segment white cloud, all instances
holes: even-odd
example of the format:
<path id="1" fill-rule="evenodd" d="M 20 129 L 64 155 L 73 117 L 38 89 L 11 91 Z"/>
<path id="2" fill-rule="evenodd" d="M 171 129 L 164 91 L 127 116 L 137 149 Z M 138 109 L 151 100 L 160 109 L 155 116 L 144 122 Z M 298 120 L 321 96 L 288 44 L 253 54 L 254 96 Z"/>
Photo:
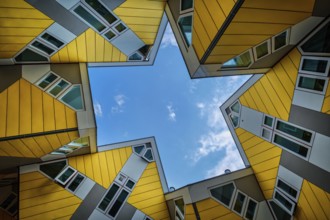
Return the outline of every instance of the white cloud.
<path id="1" fill-rule="evenodd" d="M 102 117 L 103 116 L 102 107 L 98 101 L 97 100 L 94 104 L 94 112 L 97 117 Z"/>
<path id="2" fill-rule="evenodd" d="M 170 104 L 166 106 L 168 111 L 168 116 L 170 121 L 176 121 L 176 114 L 173 108 L 172 104 Z"/>
<path id="3" fill-rule="evenodd" d="M 121 94 L 114 96 L 114 98 L 116 105 L 111 107 L 111 112 L 114 113 L 120 113 L 124 112 L 124 104 L 126 103 L 127 97 L 125 95 Z"/>
<path id="4" fill-rule="evenodd" d="M 165 48 L 171 46 L 178 47 L 177 43 L 171 28 L 169 24 L 167 26 L 164 34 L 163 37 L 161 44 L 161 48 Z"/>

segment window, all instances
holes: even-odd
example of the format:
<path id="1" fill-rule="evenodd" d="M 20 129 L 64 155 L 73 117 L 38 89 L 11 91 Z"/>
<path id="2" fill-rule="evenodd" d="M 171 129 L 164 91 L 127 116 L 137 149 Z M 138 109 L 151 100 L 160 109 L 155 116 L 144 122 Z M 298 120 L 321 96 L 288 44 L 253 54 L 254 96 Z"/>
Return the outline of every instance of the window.
<path id="1" fill-rule="evenodd" d="M 45 90 L 45 89 L 59 78 L 57 75 L 52 72 L 49 73 L 40 79 L 40 80 L 35 84 L 43 90 Z"/>
<path id="2" fill-rule="evenodd" d="M 320 77 L 312 75 L 299 74 L 298 77 L 296 85 L 298 85 L 295 87 L 299 90 L 301 90 L 316 93 L 321 94 L 325 94 L 327 88 L 328 82 L 328 78 L 324 77 Z"/>
<path id="3" fill-rule="evenodd" d="M 39 167 L 40 171 L 52 179 L 56 179 L 55 178 L 63 169 L 67 164 L 66 160 L 62 160 L 60 161 L 52 162 L 41 164 Z"/>
<path id="4" fill-rule="evenodd" d="M 114 203 L 110 209 L 108 213 L 110 216 L 115 217 L 124 203 L 129 194 L 130 193 L 125 190 L 122 190 L 117 199 Z"/>
<path id="5" fill-rule="evenodd" d="M 316 33 L 312 34 L 314 35 L 301 43 L 303 44 L 300 47 L 303 53 L 313 55 L 323 54 L 322 55 L 330 53 L 330 24 L 329 19 L 322 27 L 316 30 Z"/>
<path id="6" fill-rule="evenodd" d="M 115 32 L 110 29 L 110 30 L 103 35 L 109 40 L 111 40 L 116 37 L 116 34 L 114 33 Z"/>
<path id="7" fill-rule="evenodd" d="M 50 55 L 54 53 L 55 51 L 55 50 L 38 41 L 34 41 L 32 44 L 32 46 L 47 54 L 48 55 Z"/>
<path id="8" fill-rule="evenodd" d="M 0 207 L 1 208 L 8 212 L 11 216 L 14 216 L 16 213 L 18 209 L 18 202 L 16 193 L 12 192 L 1 202 Z"/>
<path id="9" fill-rule="evenodd" d="M 303 56 L 301 60 L 301 62 L 299 70 L 300 73 L 305 73 L 319 75 L 324 76 L 328 76 L 330 68 L 330 58 L 322 57 L 313 57 Z"/>
<path id="10" fill-rule="evenodd" d="M 133 146 L 133 151 L 139 155 L 141 154 L 145 147 L 145 145 L 139 145 L 137 146 Z"/>
<path id="11" fill-rule="evenodd" d="M 277 35 L 272 38 L 273 48 L 273 52 L 274 52 L 280 49 L 288 44 L 289 38 L 289 30 L 287 30 Z"/>
<path id="12" fill-rule="evenodd" d="M 277 120 L 276 126 L 276 130 L 280 131 L 286 134 L 291 136 L 300 141 L 303 141 L 307 143 L 311 143 L 312 141 L 313 133 L 304 129 L 298 127 L 279 120 Z"/>
<path id="13" fill-rule="evenodd" d="M 8 197 L 0 204 L 0 207 L 4 209 L 7 209 L 9 206 L 16 198 L 17 197 L 16 194 L 12 193 L 10 193 Z"/>
<path id="14" fill-rule="evenodd" d="M 147 149 L 144 154 L 143 157 L 143 158 L 149 162 L 152 162 L 154 160 L 152 150 L 151 149 Z"/>
<path id="15" fill-rule="evenodd" d="M 50 154 L 55 155 L 66 155 L 71 153 L 75 151 L 76 150 L 80 149 L 80 148 L 89 146 L 89 137 L 83 137 L 75 140 L 66 145 L 65 145 L 58 149 L 50 153 Z"/>
<path id="16" fill-rule="evenodd" d="M 276 187 L 284 193 L 289 197 L 294 200 L 297 201 L 298 197 L 298 190 L 296 190 L 296 189 L 292 187 L 284 181 L 279 178 L 277 180 Z"/>
<path id="17" fill-rule="evenodd" d="M 85 2 L 101 16 L 106 21 L 111 25 L 112 24 L 118 20 L 104 5 L 97 0 L 85 0 Z"/>
<path id="18" fill-rule="evenodd" d="M 69 166 L 67 167 L 54 179 L 58 182 L 63 185 L 65 185 L 73 176 L 77 171 L 71 167 Z"/>
<path id="19" fill-rule="evenodd" d="M 270 40 L 268 40 L 260 44 L 253 48 L 254 56 L 255 56 L 255 60 L 261 59 L 262 58 L 268 55 L 271 51 Z"/>
<path id="20" fill-rule="evenodd" d="M 264 125 L 270 128 L 273 128 L 274 117 L 266 115 L 264 116 L 263 125 Z"/>
<path id="21" fill-rule="evenodd" d="M 128 60 L 133 61 L 142 61 L 144 57 L 139 53 L 137 52 L 129 56 Z"/>
<path id="22" fill-rule="evenodd" d="M 295 207 L 295 203 L 289 199 L 283 194 L 276 189 L 275 188 L 273 198 L 275 202 L 285 210 L 292 215 L 294 211 Z"/>
<path id="23" fill-rule="evenodd" d="M 192 41 L 192 26 L 193 18 L 192 14 L 188 14 L 188 15 L 181 16 L 178 21 L 178 25 L 182 35 L 183 35 L 184 40 L 188 48 L 191 45 Z"/>
<path id="24" fill-rule="evenodd" d="M 257 202 L 253 201 L 250 197 L 249 199 L 246 210 L 244 217 L 249 220 L 253 220 L 254 219 L 257 208 Z"/>
<path id="25" fill-rule="evenodd" d="M 74 193 L 78 188 L 83 181 L 85 180 L 85 176 L 84 176 L 79 173 L 78 173 L 68 185 L 67 188 L 68 190 Z"/>
<path id="26" fill-rule="evenodd" d="M 63 79 L 60 80 L 51 87 L 49 88 L 47 92 L 53 96 L 56 97 L 70 85 L 70 83 Z"/>
<path id="27" fill-rule="evenodd" d="M 43 56 L 36 52 L 28 48 L 26 48 L 15 57 L 15 61 L 19 63 L 24 62 L 47 62 L 49 61 L 47 57 Z"/>
<path id="28" fill-rule="evenodd" d="M 41 38 L 44 40 L 57 48 L 59 48 L 63 46 L 64 44 L 64 43 L 48 33 L 43 33 L 45 34 L 41 35 Z"/>
<path id="29" fill-rule="evenodd" d="M 240 104 L 237 100 L 230 108 L 233 112 L 239 113 L 240 111 Z"/>
<path id="30" fill-rule="evenodd" d="M 116 194 L 120 187 L 114 183 L 110 188 L 102 200 L 98 207 L 100 209 L 103 211 L 105 211 L 108 206 Z"/>
<path id="31" fill-rule="evenodd" d="M 129 179 L 126 184 L 125 186 L 130 189 L 134 189 L 133 188 L 135 184 L 135 182 L 133 182 L 133 181 Z"/>
<path id="32" fill-rule="evenodd" d="M 181 5 L 180 3 L 181 9 L 180 7 L 181 12 L 182 12 L 193 9 L 193 0 L 181 0 Z"/>
<path id="33" fill-rule="evenodd" d="M 271 141 L 272 133 L 272 131 L 266 128 L 262 128 L 261 136 L 266 140 L 269 141 Z"/>
<path id="34" fill-rule="evenodd" d="M 119 33 L 121 33 L 128 28 L 122 23 L 119 23 L 119 24 L 115 26 L 115 30 Z"/>
<path id="35" fill-rule="evenodd" d="M 239 214 L 239 215 L 243 215 L 242 214 L 244 207 L 245 203 L 247 199 L 246 195 L 238 191 L 237 192 L 234 202 L 232 210 Z"/>
<path id="36" fill-rule="evenodd" d="M 218 201 L 223 204 L 227 207 L 229 208 L 232 200 L 235 188 L 234 183 L 231 183 L 224 185 L 211 189 L 210 190 L 211 196 Z"/>
<path id="37" fill-rule="evenodd" d="M 231 122 L 235 129 L 236 128 L 237 128 L 239 124 L 240 115 L 240 111 L 241 107 L 240 103 L 238 100 L 235 102 L 230 107 L 226 108 L 226 112 L 228 115 Z"/>
<path id="38" fill-rule="evenodd" d="M 174 201 L 175 205 L 175 219 L 178 220 L 184 220 L 184 213 L 185 215 L 184 208 L 184 201 L 181 197 L 181 199 L 178 199 Z"/>
<path id="39" fill-rule="evenodd" d="M 232 123 L 235 128 L 238 127 L 239 121 L 239 117 L 235 115 L 230 115 L 230 120 L 231 118 Z"/>
<path id="40" fill-rule="evenodd" d="M 248 67 L 252 64 L 252 60 L 251 56 L 252 54 L 251 50 L 249 50 L 240 55 L 231 59 L 228 61 L 222 64 L 221 68 L 223 69 L 228 68 L 241 68 Z"/>
<path id="41" fill-rule="evenodd" d="M 306 159 L 308 156 L 309 148 L 297 143 L 292 141 L 287 138 L 284 138 L 284 137 L 277 134 L 274 135 L 273 143 L 277 144 L 278 146 L 282 147 L 287 150 L 288 150 L 293 153 Z"/>
<path id="42" fill-rule="evenodd" d="M 81 85 L 72 85 L 62 96 L 61 94 L 60 100 L 71 107 L 75 110 L 83 110 L 83 103 L 81 89 Z"/>
<path id="43" fill-rule="evenodd" d="M 86 22 L 98 32 L 100 33 L 101 32 L 106 28 L 106 26 L 89 12 L 86 8 L 81 5 L 78 5 L 77 7 L 72 10 L 78 15 L 79 19 L 80 18 L 84 21 Z"/>

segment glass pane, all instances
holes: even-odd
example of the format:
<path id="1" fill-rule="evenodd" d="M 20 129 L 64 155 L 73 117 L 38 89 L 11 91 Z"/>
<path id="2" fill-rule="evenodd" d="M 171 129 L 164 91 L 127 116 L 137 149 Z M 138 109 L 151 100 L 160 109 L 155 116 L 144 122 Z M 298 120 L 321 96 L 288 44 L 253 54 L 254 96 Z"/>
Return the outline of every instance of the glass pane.
<path id="1" fill-rule="evenodd" d="M 305 52 L 325 53 L 330 53 L 330 23 L 328 23 L 322 28 L 314 35 L 300 47 Z"/>
<path id="2" fill-rule="evenodd" d="M 221 202 L 228 206 L 229 206 L 231 199 L 232 198 L 235 187 L 234 187 L 233 183 L 231 183 L 229 184 L 215 188 L 210 190 L 212 196 Z"/>
<path id="3" fill-rule="evenodd" d="M 308 89 L 323 92 L 325 84 L 325 80 L 321 79 L 305 77 L 301 76 L 299 79 L 298 87 L 306 89 Z"/>
<path id="4" fill-rule="evenodd" d="M 60 80 L 60 82 L 55 85 L 49 92 L 50 93 L 55 96 L 56 96 L 62 91 L 69 86 L 69 85 L 70 84 L 65 81 L 64 80 Z"/>
<path id="5" fill-rule="evenodd" d="M 33 46 L 48 54 L 49 55 L 53 53 L 54 51 L 54 50 L 43 44 L 38 41 L 36 41 L 32 43 Z"/>
<path id="6" fill-rule="evenodd" d="M 119 24 L 114 28 L 120 33 L 126 29 L 126 26 L 125 26 L 121 23 Z"/>
<path id="7" fill-rule="evenodd" d="M 264 43 L 256 47 L 256 54 L 258 59 L 268 54 L 269 53 L 268 50 L 268 44 L 269 43 L 265 42 Z"/>
<path id="8" fill-rule="evenodd" d="M 118 186 L 114 184 L 113 184 L 110 189 L 107 193 L 98 207 L 100 209 L 104 211 L 105 211 L 105 210 L 117 192 L 119 188 L 119 186 Z"/>
<path id="9" fill-rule="evenodd" d="M 49 60 L 45 57 L 29 49 L 25 49 L 25 50 L 20 53 L 20 54 L 15 57 L 15 60 L 18 62 L 34 62 L 32 61 L 38 62 L 42 62 L 47 61 Z"/>
<path id="10" fill-rule="evenodd" d="M 278 201 L 285 207 L 289 210 L 293 209 L 292 208 L 292 204 L 284 197 L 277 192 L 275 192 L 275 197 L 277 200 Z"/>
<path id="11" fill-rule="evenodd" d="M 110 40 L 116 36 L 113 32 L 114 31 L 109 30 L 105 35 L 106 36 L 108 40 Z"/>
<path id="12" fill-rule="evenodd" d="M 67 181 L 75 171 L 73 169 L 69 168 L 67 169 L 66 170 L 62 175 L 61 173 L 61 175 L 58 179 L 63 182 Z"/>
<path id="13" fill-rule="evenodd" d="M 270 126 L 268 127 L 272 127 L 273 123 L 273 118 L 269 117 L 270 116 L 265 116 L 264 120 L 264 124 Z"/>
<path id="14" fill-rule="evenodd" d="M 230 115 L 230 118 L 235 128 L 236 127 L 238 126 L 239 118 L 238 117 L 234 115 Z"/>
<path id="15" fill-rule="evenodd" d="M 44 89 L 45 88 L 53 82 L 59 77 L 51 73 L 49 74 L 48 75 L 48 76 L 39 83 L 38 86 Z"/>
<path id="16" fill-rule="evenodd" d="M 284 210 L 274 202 L 272 201 L 269 202 L 273 211 L 275 215 L 278 220 L 291 220 L 291 215 L 290 215 Z"/>
<path id="17" fill-rule="evenodd" d="M 188 46 L 190 46 L 192 41 L 192 15 L 188 15 L 190 16 L 181 17 L 178 22 L 182 35 L 183 33 L 184 39 L 185 41 Z"/>
<path id="18" fill-rule="evenodd" d="M 222 65 L 222 68 L 240 67 L 248 67 L 251 63 L 251 59 L 249 51 L 248 51 L 243 54 L 232 59 L 226 62 Z"/>
<path id="19" fill-rule="evenodd" d="M 307 148 L 300 145 L 294 142 L 287 139 L 276 134 L 275 133 L 274 142 L 276 143 L 283 147 L 300 155 L 304 157 L 306 157 L 308 152 L 308 150 Z"/>
<path id="20" fill-rule="evenodd" d="M 290 135 L 305 141 L 308 142 L 310 142 L 311 141 L 312 133 L 296 127 L 285 123 L 280 121 L 277 121 L 277 124 L 276 129 Z"/>
<path id="21" fill-rule="evenodd" d="M 249 200 L 249 201 L 246 212 L 245 217 L 250 220 L 252 220 L 254 216 L 256 210 L 257 204 L 257 203 L 251 200 Z"/>
<path id="22" fill-rule="evenodd" d="M 144 157 L 148 159 L 150 161 L 154 160 L 153 159 L 153 157 L 151 149 L 148 149 L 144 155 Z"/>
<path id="23" fill-rule="evenodd" d="M 17 212 L 18 208 L 18 202 L 16 201 L 8 210 L 9 213 L 13 214 Z"/>
<path id="24" fill-rule="evenodd" d="M 97 0 L 85 0 L 88 5 L 89 5 L 100 15 L 110 24 L 115 23 L 113 22 L 117 21 L 117 18 L 111 13 Z"/>
<path id="25" fill-rule="evenodd" d="M 143 58 L 140 54 L 136 53 L 135 53 L 129 57 L 129 60 L 138 60 L 139 61 L 143 59 Z"/>
<path id="26" fill-rule="evenodd" d="M 269 130 L 265 129 L 263 129 L 262 132 L 262 137 L 267 138 L 265 139 L 269 140 L 271 136 L 271 132 Z"/>
<path id="27" fill-rule="evenodd" d="M 144 145 L 139 145 L 141 146 L 135 146 L 134 148 L 134 152 L 137 152 L 135 153 L 140 154 L 144 148 Z"/>
<path id="28" fill-rule="evenodd" d="M 118 197 L 117 200 L 116 200 L 111 208 L 108 213 L 110 216 L 115 217 L 119 210 L 123 204 L 129 193 L 127 191 L 123 190 Z"/>
<path id="29" fill-rule="evenodd" d="M 275 40 L 275 47 L 274 49 L 276 50 L 286 45 L 287 44 L 286 39 L 287 32 L 286 31 L 280 34 L 281 35 L 276 36 L 274 40 Z"/>
<path id="30" fill-rule="evenodd" d="M 324 60 L 305 59 L 304 60 L 303 58 L 302 70 L 304 70 L 314 72 L 325 73 L 328 61 Z"/>
<path id="31" fill-rule="evenodd" d="M 45 33 L 40 37 L 50 43 L 58 48 L 60 48 L 64 43 L 54 37 L 47 33 Z"/>
<path id="32" fill-rule="evenodd" d="M 78 174 L 75 178 L 70 184 L 68 187 L 68 189 L 72 191 L 73 192 L 74 192 L 84 179 L 84 176 L 83 176 L 79 174 Z"/>
<path id="33" fill-rule="evenodd" d="M 182 199 L 178 199 L 180 200 L 175 200 L 175 204 L 178 208 L 183 216 L 184 214 L 184 200 Z"/>
<path id="34" fill-rule="evenodd" d="M 181 10 L 183 11 L 184 10 L 191 9 L 193 6 L 193 0 L 181 0 Z"/>
<path id="35" fill-rule="evenodd" d="M 294 198 L 296 198 L 297 194 L 297 191 L 288 185 L 284 182 L 280 180 L 278 180 L 277 187 L 281 189 L 285 192 L 292 196 Z"/>
<path id="36" fill-rule="evenodd" d="M 127 187 L 130 189 L 132 189 L 135 184 L 133 181 L 129 180 L 128 181 L 126 184 L 126 188 Z"/>
<path id="37" fill-rule="evenodd" d="M 233 209 L 234 210 L 237 212 L 241 214 L 243 207 L 246 197 L 246 196 L 238 192 L 235 203 Z"/>
<path id="38" fill-rule="evenodd" d="M 40 170 L 48 176 L 54 179 L 62 170 L 66 165 L 66 161 L 62 160 L 64 161 L 52 162 L 54 163 L 41 164 L 40 166 Z"/>
<path id="39" fill-rule="evenodd" d="M 0 207 L 3 207 L 1 208 L 6 209 L 13 201 L 16 197 L 16 195 L 12 193 L 1 203 Z"/>
<path id="40" fill-rule="evenodd" d="M 68 93 L 67 93 L 60 99 L 64 102 L 75 109 L 79 110 L 83 109 L 82 95 L 81 94 L 80 85 L 75 85 L 77 86 L 73 86 Z"/>
<path id="41" fill-rule="evenodd" d="M 231 110 L 237 113 L 239 113 L 240 109 L 240 106 L 238 102 L 237 102 L 231 106 Z"/>
<path id="42" fill-rule="evenodd" d="M 78 7 L 74 9 L 75 14 L 76 13 L 83 19 L 92 26 L 98 31 L 100 32 L 106 28 L 105 26 L 92 15 L 84 8 L 82 6 L 78 6 Z"/>

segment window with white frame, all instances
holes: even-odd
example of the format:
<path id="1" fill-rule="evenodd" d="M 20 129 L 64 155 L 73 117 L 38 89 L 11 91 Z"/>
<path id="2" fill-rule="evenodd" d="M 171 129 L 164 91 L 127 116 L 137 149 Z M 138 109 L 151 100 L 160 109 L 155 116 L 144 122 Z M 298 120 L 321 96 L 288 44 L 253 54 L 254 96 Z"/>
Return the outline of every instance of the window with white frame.
<path id="1" fill-rule="evenodd" d="M 255 219 L 257 210 L 258 203 L 254 200 L 252 198 L 248 198 L 248 200 L 244 215 L 244 219 L 251 220 Z"/>
<path id="2" fill-rule="evenodd" d="M 77 172 L 78 171 L 73 168 L 69 166 L 67 166 L 67 167 L 63 169 L 63 171 L 56 176 L 55 181 L 63 185 L 66 185 Z"/>
<path id="3" fill-rule="evenodd" d="M 39 165 L 39 168 L 40 172 L 41 172 L 51 179 L 54 180 L 59 173 L 67 166 L 67 160 L 61 160 L 57 161 L 47 162 Z"/>
<path id="4" fill-rule="evenodd" d="M 43 90 L 45 90 L 46 89 L 60 78 L 58 75 L 53 72 L 50 72 L 45 75 L 39 80 L 35 83 L 37 86 Z"/>
<path id="5" fill-rule="evenodd" d="M 184 220 L 185 210 L 184 211 L 185 207 L 184 209 L 185 206 L 183 198 L 178 199 L 174 200 L 175 206 L 175 220 Z"/>
<path id="6" fill-rule="evenodd" d="M 269 38 L 268 40 L 254 47 L 253 49 L 255 60 L 258 60 L 270 54 L 271 52 L 271 43 Z"/>
<path id="7" fill-rule="evenodd" d="M 64 79 L 61 79 L 59 80 L 50 87 L 47 91 L 49 94 L 56 98 L 59 95 L 67 88 L 72 84 Z"/>
<path id="8" fill-rule="evenodd" d="M 292 220 L 292 216 L 291 215 L 287 213 L 288 212 L 281 207 L 282 206 L 277 205 L 277 203 L 272 200 L 269 200 L 268 202 L 271 208 L 271 210 L 276 219 L 277 220 Z"/>
<path id="9" fill-rule="evenodd" d="M 247 200 L 247 196 L 243 193 L 241 191 L 237 190 L 235 198 L 233 204 L 232 210 L 238 214 L 238 215 L 242 216 L 243 214 L 244 209 L 246 205 Z"/>
<path id="10" fill-rule="evenodd" d="M 273 199 L 277 204 L 285 210 L 291 215 L 293 215 L 296 206 L 295 202 L 294 202 L 288 198 L 281 192 L 277 189 L 275 188 L 274 190 Z"/>
<path id="11" fill-rule="evenodd" d="M 292 186 L 281 178 L 279 176 L 276 181 L 276 188 L 280 190 L 282 192 L 288 197 L 293 200 L 297 202 L 298 200 L 299 194 L 299 190 Z"/>
<path id="12" fill-rule="evenodd" d="M 289 29 L 281 33 L 272 37 L 272 51 L 274 52 L 284 47 L 284 46 L 288 45 L 289 41 Z"/>
<path id="13" fill-rule="evenodd" d="M 252 50 L 250 49 L 222 64 L 221 69 L 238 68 L 247 68 L 252 65 L 252 64 L 254 61 L 252 55 Z"/>
<path id="14" fill-rule="evenodd" d="M 320 76 L 305 74 L 298 74 L 296 85 L 296 89 L 313 93 L 325 95 L 327 89 L 328 83 L 329 78 Z"/>
<path id="15" fill-rule="evenodd" d="M 83 98 L 82 94 L 81 85 L 79 84 L 75 84 L 71 86 L 60 96 L 59 95 L 59 100 L 66 104 L 75 110 L 83 110 L 84 108 Z"/>
<path id="16" fill-rule="evenodd" d="M 239 126 L 240 116 L 241 105 L 239 101 L 238 100 L 235 102 L 230 106 L 226 109 L 226 112 L 231 122 L 235 129 L 236 128 Z"/>
<path id="17" fill-rule="evenodd" d="M 299 69 L 299 73 L 303 73 L 312 74 L 323 76 L 327 76 L 329 75 L 330 65 L 330 58 L 326 57 L 316 57 L 306 56 L 302 56 Z"/>
<path id="18" fill-rule="evenodd" d="M 210 190 L 211 197 L 212 197 L 219 202 L 228 208 L 230 208 L 232 203 L 236 187 L 232 181 L 231 183 L 230 183 L 212 188 Z"/>
<path id="19" fill-rule="evenodd" d="M 190 46 L 192 43 L 192 35 L 193 15 L 193 7 L 194 1 L 192 0 L 180 0 L 180 15 L 177 22 L 180 32 L 185 44 L 186 48 L 190 47 Z"/>
<path id="20" fill-rule="evenodd" d="M 67 190 L 73 192 L 71 193 L 75 193 L 81 185 L 86 179 L 86 177 L 80 173 L 78 172 L 67 185 L 66 188 Z"/>

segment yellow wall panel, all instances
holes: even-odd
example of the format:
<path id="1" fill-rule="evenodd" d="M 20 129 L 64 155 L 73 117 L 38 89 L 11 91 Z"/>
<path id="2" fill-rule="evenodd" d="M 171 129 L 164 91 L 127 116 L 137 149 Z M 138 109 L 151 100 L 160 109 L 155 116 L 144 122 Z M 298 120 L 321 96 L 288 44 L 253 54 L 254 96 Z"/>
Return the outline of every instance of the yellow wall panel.
<path id="1" fill-rule="evenodd" d="M 75 40 L 71 41 L 68 45 L 67 43 L 67 49 L 70 62 L 79 62 L 78 53 L 77 45 L 77 41 Z"/>
<path id="2" fill-rule="evenodd" d="M 301 57 L 302 56 L 298 49 L 296 48 L 294 48 L 288 55 L 290 59 L 293 63 L 295 65 L 296 69 L 299 69 Z"/>
<path id="3" fill-rule="evenodd" d="M 230 0 L 217 0 L 217 1 L 226 17 L 227 17 L 233 8 L 235 4 L 236 1 Z"/>
<path id="4" fill-rule="evenodd" d="M 323 105 L 321 111 L 322 112 L 328 114 L 330 114 L 330 82 L 328 82 L 327 89 L 324 99 Z"/>
<path id="5" fill-rule="evenodd" d="M 58 133 L 56 134 L 62 146 L 67 144 L 71 142 L 71 139 L 67 132 L 62 132 L 64 133 Z"/>
<path id="6" fill-rule="evenodd" d="M 65 106 L 60 102 L 58 100 L 54 100 L 54 104 L 55 122 L 55 126 L 56 130 L 66 129 L 65 128 L 67 127 L 66 124 Z"/>
<path id="7" fill-rule="evenodd" d="M 65 47 L 58 52 L 59 60 L 63 63 L 70 62 L 68 51 L 67 47 Z"/>
<path id="8" fill-rule="evenodd" d="M 314 6 L 314 0 L 302 0 L 298 6 L 295 1 L 289 0 L 285 0 L 277 1 L 273 0 L 271 1 L 255 0 L 247 0 L 243 5 L 243 7 L 253 8 L 270 9 L 275 10 L 273 9 L 280 10 L 290 10 L 294 9 L 295 11 L 310 12 L 311 12 Z"/>
<path id="9" fill-rule="evenodd" d="M 42 150 L 46 153 L 52 152 L 53 150 L 53 149 L 47 138 L 44 136 L 37 136 L 33 138 L 35 139 L 34 140 L 37 142 L 41 149 L 44 149 Z"/>
<path id="10" fill-rule="evenodd" d="M 66 118 L 67 128 L 73 128 L 78 127 L 77 121 L 76 112 L 70 108 L 66 106 L 65 105 L 65 110 Z"/>
<path id="11" fill-rule="evenodd" d="M 194 211 L 193 206 L 192 204 L 189 204 L 185 205 L 185 214 L 184 219 L 189 220 L 196 220 L 196 216 Z"/>
<path id="12" fill-rule="evenodd" d="M 196 34 L 197 34 L 195 38 L 195 36 L 192 36 L 192 44 L 195 45 L 195 42 L 198 38 L 201 43 L 204 50 L 205 52 L 209 46 L 211 42 L 211 40 L 207 34 L 205 27 L 203 26 L 202 19 L 196 11 L 194 14 L 193 22 L 193 26 Z M 205 54 L 197 54 L 199 58 L 200 57 L 201 57 Z M 199 52 L 201 51 L 197 51 L 195 52 Z"/>
<path id="13" fill-rule="evenodd" d="M 0 122 L 1 120 L 0 127 L 0 137 L 4 137 L 6 136 L 6 132 L 7 116 L 7 91 L 9 90 L 4 90 L 4 91 L 0 93 L 0 104 L 1 102 L 0 109 Z"/>
<path id="14" fill-rule="evenodd" d="M 151 162 L 153 163 L 149 163 L 146 169 L 137 183 L 130 196 L 127 201 L 138 209 L 140 210 L 154 219 L 169 219 L 169 216 L 167 208 L 165 199 L 161 185 L 159 176 L 155 162 Z M 150 170 L 156 170 L 151 172 Z M 154 175 L 149 175 L 152 174 Z"/>
<path id="15" fill-rule="evenodd" d="M 233 212 L 213 199 L 209 198 L 198 202 L 196 204 L 201 219 L 222 219 L 222 217 L 226 217 L 229 214 L 233 213 Z M 242 219 L 236 214 L 230 217 L 232 217 L 232 219 Z"/>
<path id="16" fill-rule="evenodd" d="M 286 29 L 289 26 L 285 24 L 271 24 L 246 22 L 243 23 L 239 22 L 235 22 L 233 21 L 226 30 L 226 34 L 229 35 L 241 34 L 246 35 L 254 35 L 258 32 L 258 35 L 270 35 L 272 36 L 277 34 L 281 31 Z"/>
<path id="17" fill-rule="evenodd" d="M 100 184 L 103 184 L 102 179 L 101 173 L 101 169 L 99 161 L 98 153 L 96 153 L 89 155 L 91 156 L 93 172 L 94 179 L 93 180 Z"/>
<path id="18" fill-rule="evenodd" d="M 44 152 L 42 148 L 40 148 L 38 144 L 34 139 L 35 138 L 21 138 L 23 139 L 19 139 L 25 144 L 25 147 L 26 145 L 28 149 L 29 148 L 32 153 L 33 151 L 33 154 L 37 157 L 41 157 L 47 153 L 45 152 Z"/>
<path id="19" fill-rule="evenodd" d="M 9 143 L 18 151 L 23 155 L 25 156 L 23 157 L 36 157 L 34 153 L 19 139 L 14 139 L 16 140 L 9 140 L 8 143 Z"/>
<path id="20" fill-rule="evenodd" d="M 7 156 L 20 157 L 24 156 L 23 154 L 16 150 L 16 148 L 15 148 L 7 141 L 1 141 L 0 144 L 0 149 L 1 149 L 3 153 L 2 156 Z"/>
<path id="21" fill-rule="evenodd" d="M 80 204 L 82 200 L 67 191 L 62 187 L 58 185 L 49 179 L 38 172 L 33 172 L 31 173 L 27 173 L 20 176 L 20 195 L 19 200 L 20 206 L 20 219 L 51 219 L 63 217 L 72 215 Z"/>
<path id="22" fill-rule="evenodd" d="M 7 113 L 7 136 L 14 136 L 19 134 L 19 81 L 17 81 L 9 87 L 8 86 Z"/>
<path id="23" fill-rule="evenodd" d="M 53 98 L 49 95 L 45 93 L 43 93 L 43 113 L 44 127 L 44 131 L 48 131 L 55 130 L 55 115 L 54 106 L 54 102 Z"/>
<path id="24" fill-rule="evenodd" d="M 20 108 L 19 113 L 20 111 L 19 117 L 20 126 L 19 124 L 20 131 L 19 134 L 26 134 L 31 133 L 31 126 L 32 128 L 31 119 L 31 84 L 25 80 L 21 78 L 20 83 L 20 96 L 19 100 L 20 102 L 19 106 Z"/>
<path id="25" fill-rule="evenodd" d="M 195 27 L 193 27 L 192 38 L 193 45 L 192 43 L 192 45 L 198 57 L 198 59 L 201 59 L 204 53 L 205 53 L 205 49 L 202 44 L 199 38 L 195 29 Z"/>

